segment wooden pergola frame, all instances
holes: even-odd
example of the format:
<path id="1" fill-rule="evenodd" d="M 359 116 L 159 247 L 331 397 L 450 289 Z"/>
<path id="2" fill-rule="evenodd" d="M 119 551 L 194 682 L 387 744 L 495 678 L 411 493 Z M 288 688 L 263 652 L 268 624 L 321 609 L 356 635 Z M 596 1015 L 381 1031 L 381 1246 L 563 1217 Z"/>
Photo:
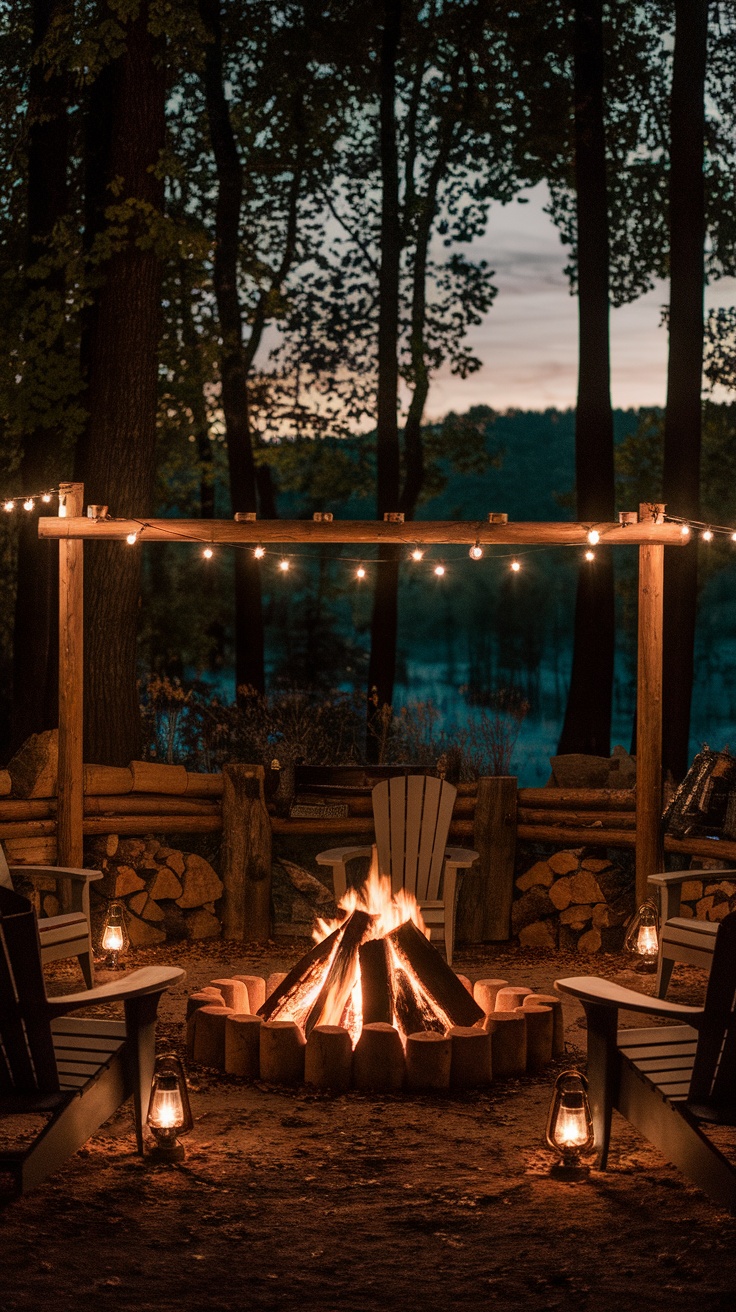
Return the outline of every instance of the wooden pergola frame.
<path id="1" fill-rule="evenodd" d="M 351 544 L 524 546 L 531 545 L 587 546 L 591 529 L 597 530 L 601 546 L 637 546 L 639 550 L 638 617 L 636 850 L 636 883 L 638 899 L 646 898 L 648 876 L 664 868 L 660 822 L 662 790 L 662 684 L 664 547 L 685 545 L 678 525 L 663 522 L 663 506 L 649 503 L 639 507 L 639 521 L 633 524 L 549 522 L 539 523 L 468 521 L 243 521 L 165 519 L 139 520 L 95 519 L 84 517 L 84 486 L 70 482 L 60 487 L 62 515 L 38 519 L 39 537 L 59 540 L 59 754 L 57 840 L 59 865 L 73 867 L 83 865 L 83 540 L 123 540 L 134 532 L 139 542 L 181 542 L 206 544 Z"/>

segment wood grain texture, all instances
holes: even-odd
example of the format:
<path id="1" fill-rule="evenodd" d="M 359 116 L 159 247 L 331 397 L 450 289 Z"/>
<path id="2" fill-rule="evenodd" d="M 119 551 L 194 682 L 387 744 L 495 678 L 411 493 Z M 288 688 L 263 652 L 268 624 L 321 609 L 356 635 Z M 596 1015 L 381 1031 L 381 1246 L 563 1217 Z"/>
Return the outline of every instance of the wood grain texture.
<path id="1" fill-rule="evenodd" d="M 505 941 L 510 937 L 516 837 L 517 782 L 515 777 L 483 777 L 479 780 L 475 816 L 472 834 L 474 847 L 480 855 L 474 870 L 466 875 L 461 884 L 456 919 L 456 934 L 459 942 Z M 456 824 L 452 829 L 456 831 L 461 827 Z"/>
<path id="2" fill-rule="evenodd" d="M 43 516 L 39 520 L 39 537 L 47 538 L 122 540 L 131 532 L 137 533 L 140 542 L 159 541 L 219 542 L 285 544 L 310 542 L 317 544 L 340 543 L 392 543 L 412 547 L 418 543 L 433 544 L 530 545 L 539 543 L 575 546 L 586 546 L 591 523 L 561 522 L 526 522 L 490 524 L 486 521 L 430 521 L 414 520 L 401 524 L 372 520 L 335 520 L 329 523 L 306 520 L 261 520 L 237 523 L 233 520 L 162 519 L 94 521 L 79 517 L 62 520 Z M 596 523 L 602 545 L 631 545 L 654 544 L 683 546 L 679 525 L 646 522 L 623 527 L 616 523 Z"/>
<path id="3" fill-rule="evenodd" d="M 59 722 L 57 850 L 59 863 L 64 866 L 81 867 L 83 860 L 83 647 L 83 547 L 82 541 L 66 540 L 59 544 Z M 60 484 L 61 494 L 65 496 L 67 516 L 73 518 L 81 516 L 83 508 L 84 488 L 82 483 Z"/>
<path id="4" fill-rule="evenodd" d="M 663 868 L 662 829 L 661 824 L 662 800 L 663 593 L 664 579 L 664 548 L 660 546 L 642 546 L 639 551 L 638 655 L 637 690 L 637 769 L 636 896 L 639 904 L 647 899 L 647 878 Z"/>
<path id="5" fill-rule="evenodd" d="M 224 886 L 222 910 L 223 936 L 248 941 L 268 939 L 271 926 L 271 908 L 270 904 L 272 831 L 264 796 L 264 770 L 262 766 L 228 765 L 223 770 L 224 787 L 222 809 L 223 842 L 222 847 L 222 875 Z"/>

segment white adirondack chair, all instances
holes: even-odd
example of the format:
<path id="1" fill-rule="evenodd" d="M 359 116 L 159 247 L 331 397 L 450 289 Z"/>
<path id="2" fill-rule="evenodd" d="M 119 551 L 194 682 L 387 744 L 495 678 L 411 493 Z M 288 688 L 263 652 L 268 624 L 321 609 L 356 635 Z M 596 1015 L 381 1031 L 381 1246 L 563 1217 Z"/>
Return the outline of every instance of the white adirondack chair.
<path id="1" fill-rule="evenodd" d="M 581 1000 L 586 1013 L 588 1032 L 588 1080 L 596 1146 L 601 1169 L 605 1169 L 609 1148 L 612 1110 L 618 1111 L 717 1204 L 736 1211 L 736 1166 L 725 1157 L 698 1127 L 700 1122 L 736 1124 L 736 1018 L 732 1009 L 736 988 L 736 912 L 720 922 L 704 1008 L 697 1008 L 654 999 L 593 976 L 560 980 L 554 987 Z M 679 1024 L 617 1030 L 618 1009 L 647 1013 Z"/>
<path id="2" fill-rule="evenodd" d="M 79 993 L 48 999 L 45 992 L 35 914 L 28 899 L 0 887 L 0 1115 L 43 1113 L 50 1117 L 31 1142 L 14 1150 L 0 1152 L 0 1170 L 12 1173 L 20 1194 L 38 1184 L 81 1147 L 132 1093 L 138 1151 L 143 1152 L 143 1124 L 147 1113 L 155 1052 L 155 1018 L 161 994 L 185 973 L 178 967 L 146 967 L 121 980 Z M 78 1010 L 118 1001 L 124 1003 L 124 1020 L 77 1017 Z"/>
<path id="3" fill-rule="evenodd" d="M 478 855 L 474 850 L 446 846 L 457 789 L 446 781 L 430 776 L 401 776 L 382 781 L 371 790 L 376 840 L 374 845 L 334 848 L 318 854 L 316 862 L 332 868 L 335 898 L 338 903 L 347 888 L 347 861 L 377 853 L 379 874 L 390 876 L 394 892 L 404 889 L 415 897 L 433 937 L 443 939 L 448 964 L 452 964 L 458 871 L 472 866 Z"/>
<path id="4" fill-rule="evenodd" d="M 93 956 L 90 922 L 89 883 L 102 878 L 100 870 L 61 868 L 49 866 L 23 866 L 9 867 L 3 850 L 0 844 L 0 887 L 13 891 L 12 873 L 32 880 L 40 878 L 57 880 L 57 889 L 62 880 L 71 887 L 71 911 L 60 915 L 39 918 L 38 925 L 42 963 L 77 956 L 87 988 L 92 988 L 94 983 Z"/>
<path id="5" fill-rule="evenodd" d="M 684 871 L 651 875 L 648 881 L 659 893 L 660 913 L 659 949 L 655 991 L 658 998 L 665 998 L 675 962 L 699 966 L 710 972 L 718 927 L 718 923 L 679 915 L 682 883 L 710 874 L 714 883 L 736 878 L 736 870 L 714 870 L 709 871 Z"/>

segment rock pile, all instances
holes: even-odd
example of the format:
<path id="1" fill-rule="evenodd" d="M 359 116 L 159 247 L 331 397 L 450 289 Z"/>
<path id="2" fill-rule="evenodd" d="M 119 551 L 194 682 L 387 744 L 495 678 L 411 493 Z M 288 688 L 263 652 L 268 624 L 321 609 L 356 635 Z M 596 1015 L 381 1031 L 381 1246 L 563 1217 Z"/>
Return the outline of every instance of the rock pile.
<path id="1" fill-rule="evenodd" d="M 142 838 L 122 838 L 113 834 L 94 841 L 86 853 L 88 865 L 101 870 L 104 878 L 92 884 L 93 917 L 104 915 L 104 908 L 111 900 L 123 901 L 127 912 L 126 923 L 132 947 L 150 947 L 167 940 L 214 938 L 221 936 L 221 923 L 216 913 L 216 904 L 223 892 L 223 884 L 211 864 L 199 855 L 172 848 L 153 836 Z"/>
<path id="2" fill-rule="evenodd" d="M 564 948 L 589 954 L 601 951 L 619 951 L 622 945 L 625 923 L 633 909 L 632 895 L 633 877 L 606 859 L 586 855 L 586 848 L 555 853 L 545 860 L 538 861 L 516 880 L 517 895 L 512 906 L 512 929 L 522 947 Z"/>

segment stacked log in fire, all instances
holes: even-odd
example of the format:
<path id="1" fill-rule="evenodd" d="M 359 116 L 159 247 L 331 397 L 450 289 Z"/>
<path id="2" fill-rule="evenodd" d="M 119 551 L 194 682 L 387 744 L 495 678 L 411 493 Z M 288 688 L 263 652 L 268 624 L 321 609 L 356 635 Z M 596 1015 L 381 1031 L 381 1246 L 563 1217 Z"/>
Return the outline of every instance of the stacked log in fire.
<path id="1" fill-rule="evenodd" d="M 187 1033 L 189 1055 L 195 1062 L 247 1078 L 276 1083 L 309 1083 L 319 1088 L 342 1090 L 353 1088 L 395 1093 L 404 1088 L 441 1090 L 481 1087 L 495 1078 L 534 1073 L 564 1051 L 561 1000 L 498 980 L 470 981 L 454 973 L 427 938 L 417 904 L 374 874 L 359 893 L 349 890 L 341 922 L 319 925 L 320 939 L 287 975 L 268 978 L 242 975 L 215 981 L 190 997 Z"/>

